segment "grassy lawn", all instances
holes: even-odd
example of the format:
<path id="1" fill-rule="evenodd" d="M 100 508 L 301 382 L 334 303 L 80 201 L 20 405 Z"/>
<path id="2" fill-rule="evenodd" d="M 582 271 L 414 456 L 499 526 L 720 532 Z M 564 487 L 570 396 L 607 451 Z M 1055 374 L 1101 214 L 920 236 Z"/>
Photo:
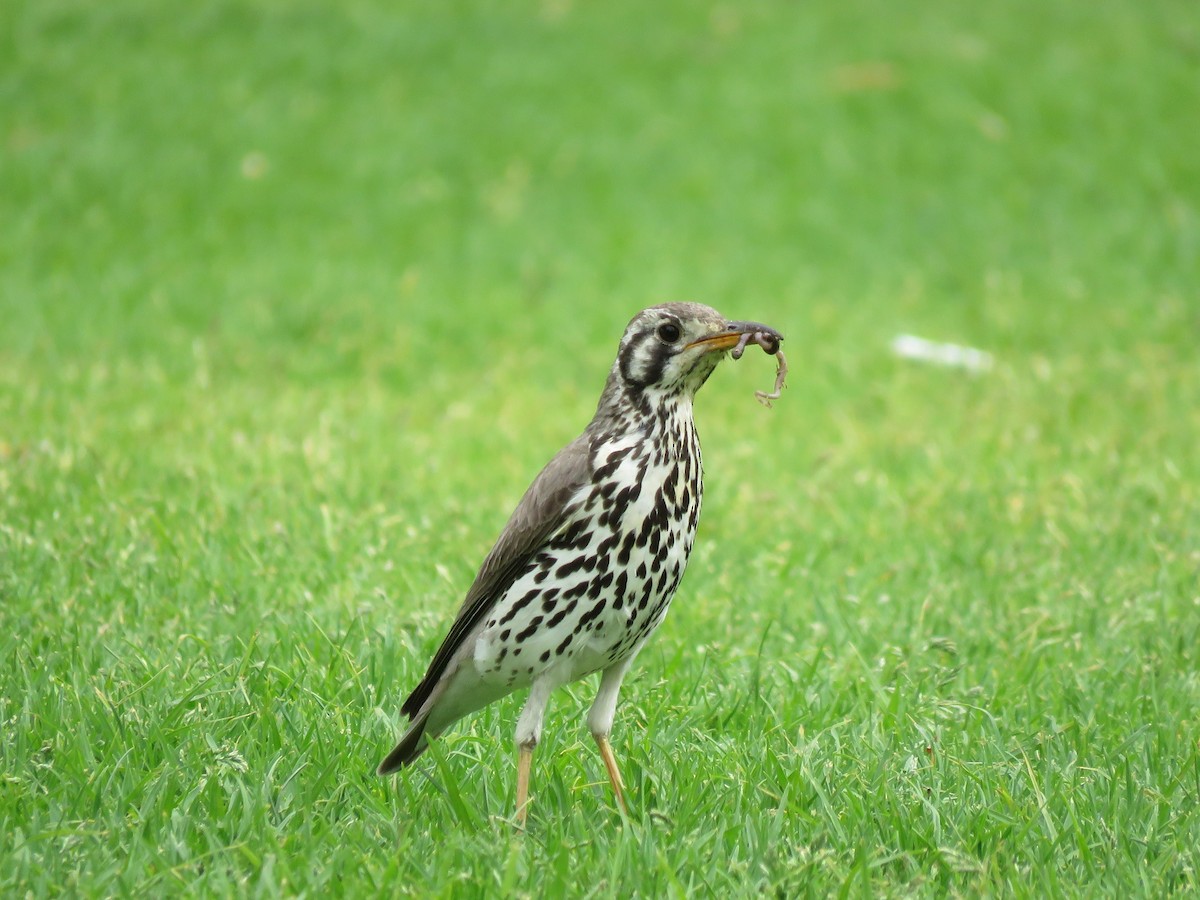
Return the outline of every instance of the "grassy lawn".
<path id="1" fill-rule="evenodd" d="M 1200 890 L 1200 46 L 1191 0 L 733 3 L 411 2 L 14 0 L 0 9 L 0 895 L 563 895 L 1163 897 Z M 628 678 L 613 737 L 633 806 L 622 822 L 583 721 L 593 683 L 557 696 L 535 761 L 529 834 L 513 832 L 515 697 L 455 728 L 413 771 L 385 780 L 372 771 L 399 731 L 398 705 L 420 676 L 486 550 L 534 472 L 588 421 L 624 324 L 638 308 L 668 299 L 694 299 L 783 330 L 793 371 L 785 397 L 767 412 L 751 396 L 772 383 L 773 363 L 757 351 L 723 365 L 697 402 L 709 487 L 695 557 L 667 621 Z M 978 375 L 897 358 L 888 347 L 900 332 L 987 349 L 996 365 Z"/>

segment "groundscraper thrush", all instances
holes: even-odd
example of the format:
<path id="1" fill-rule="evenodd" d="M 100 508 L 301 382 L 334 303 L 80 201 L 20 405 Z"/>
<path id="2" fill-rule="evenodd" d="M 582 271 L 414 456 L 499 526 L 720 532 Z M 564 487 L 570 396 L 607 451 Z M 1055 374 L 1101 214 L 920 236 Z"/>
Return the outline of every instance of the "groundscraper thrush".
<path id="1" fill-rule="evenodd" d="M 462 717 L 517 689 L 530 688 L 515 730 L 518 749 L 517 820 L 523 825 L 527 811 L 530 762 L 541 733 L 547 700 L 556 687 L 600 671 L 599 690 L 586 718 L 619 802 L 624 806 L 621 777 L 608 739 L 623 677 L 644 643 L 663 620 L 692 550 L 703 495 L 701 450 L 693 418 L 693 397 L 729 349 L 738 357 L 750 340 L 779 357 L 782 381 L 781 334 L 760 323 L 730 321 L 709 307 L 692 303 L 671 303 L 643 310 L 627 325 L 594 417 L 580 436 L 559 452 L 533 481 L 486 559 L 424 678 L 400 708 L 412 721 L 399 742 L 378 768 L 385 775 L 413 762 L 427 748 L 427 742 Z"/>

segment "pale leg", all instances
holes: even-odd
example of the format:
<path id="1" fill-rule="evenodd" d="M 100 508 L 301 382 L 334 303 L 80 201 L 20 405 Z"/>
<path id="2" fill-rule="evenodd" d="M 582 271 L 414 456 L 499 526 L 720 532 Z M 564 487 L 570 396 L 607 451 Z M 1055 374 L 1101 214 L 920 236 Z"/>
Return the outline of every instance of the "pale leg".
<path id="1" fill-rule="evenodd" d="M 633 655 L 604 670 L 595 700 L 588 714 L 588 726 L 597 744 L 618 801 L 623 811 L 628 811 L 623 792 L 623 783 L 616 760 L 608 740 L 614 719 L 621 683 L 633 660 Z"/>
<path id="2" fill-rule="evenodd" d="M 621 810 L 628 814 L 628 808 L 623 793 L 623 782 L 610 744 L 606 736 L 594 735 L 596 741 Z"/>
<path id="3" fill-rule="evenodd" d="M 523 829 L 525 825 L 528 802 L 528 787 L 533 748 L 521 745 L 518 749 L 518 767 L 517 784 L 516 819 L 519 826 Z"/>
<path id="4" fill-rule="evenodd" d="M 534 682 L 518 722 L 516 733 L 516 741 L 518 748 L 518 771 L 516 809 L 516 817 L 519 827 L 524 828 L 527 814 L 529 799 L 528 795 L 529 777 L 533 751 L 540 739 L 546 707 L 553 685 L 549 680 L 543 679 Z"/>

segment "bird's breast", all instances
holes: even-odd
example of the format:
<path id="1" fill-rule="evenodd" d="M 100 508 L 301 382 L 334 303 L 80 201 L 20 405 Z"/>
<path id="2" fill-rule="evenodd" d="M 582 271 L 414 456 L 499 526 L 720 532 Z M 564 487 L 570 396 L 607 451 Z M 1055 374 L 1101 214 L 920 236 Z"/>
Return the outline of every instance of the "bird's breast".
<path id="1" fill-rule="evenodd" d="M 665 440 L 635 434 L 616 437 L 593 446 L 592 478 L 579 489 L 568 505 L 569 517 L 533 556 L 497 604 L 476 642 L 474 661 L 480 676 L 518 688 L 554 668 L 564 682 L 601 669 L 635 652 L 661 621 L 682 576 L 692 547 L 702 499 L 701 462 L 693 428 Z"/>

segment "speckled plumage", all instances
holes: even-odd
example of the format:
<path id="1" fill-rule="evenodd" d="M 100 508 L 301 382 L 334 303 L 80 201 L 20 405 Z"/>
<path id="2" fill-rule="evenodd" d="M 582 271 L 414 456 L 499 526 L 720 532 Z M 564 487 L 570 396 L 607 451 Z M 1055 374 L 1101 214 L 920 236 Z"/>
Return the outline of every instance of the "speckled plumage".
<path id="1" fill-rule="evenodd" d="M 756 323 L 729 322 L 712 309 L 698 304 L 668 304 L 642 311 L 628 324 L 592 423 L 548 464 L 526 493 L 480 571 L 424 679 L 401 707 L 413 723 L 380 768 L 382 774 L 413 762 L 431 738 L 463 716 L 512 691 L 532 687 L 518 730 L 518 744 L 528 753 L 539 738 L 546 699 L 554 688 L 592 673 L 605 672 L 589 720 L 619 797 L 620 783 L 607 741 L 621 678 L 647 638 L 663 620 L 692 550 L 702 499 L 702 461 L 691 409 L 694 395 L 742 332 L 767 328 Z"/>

